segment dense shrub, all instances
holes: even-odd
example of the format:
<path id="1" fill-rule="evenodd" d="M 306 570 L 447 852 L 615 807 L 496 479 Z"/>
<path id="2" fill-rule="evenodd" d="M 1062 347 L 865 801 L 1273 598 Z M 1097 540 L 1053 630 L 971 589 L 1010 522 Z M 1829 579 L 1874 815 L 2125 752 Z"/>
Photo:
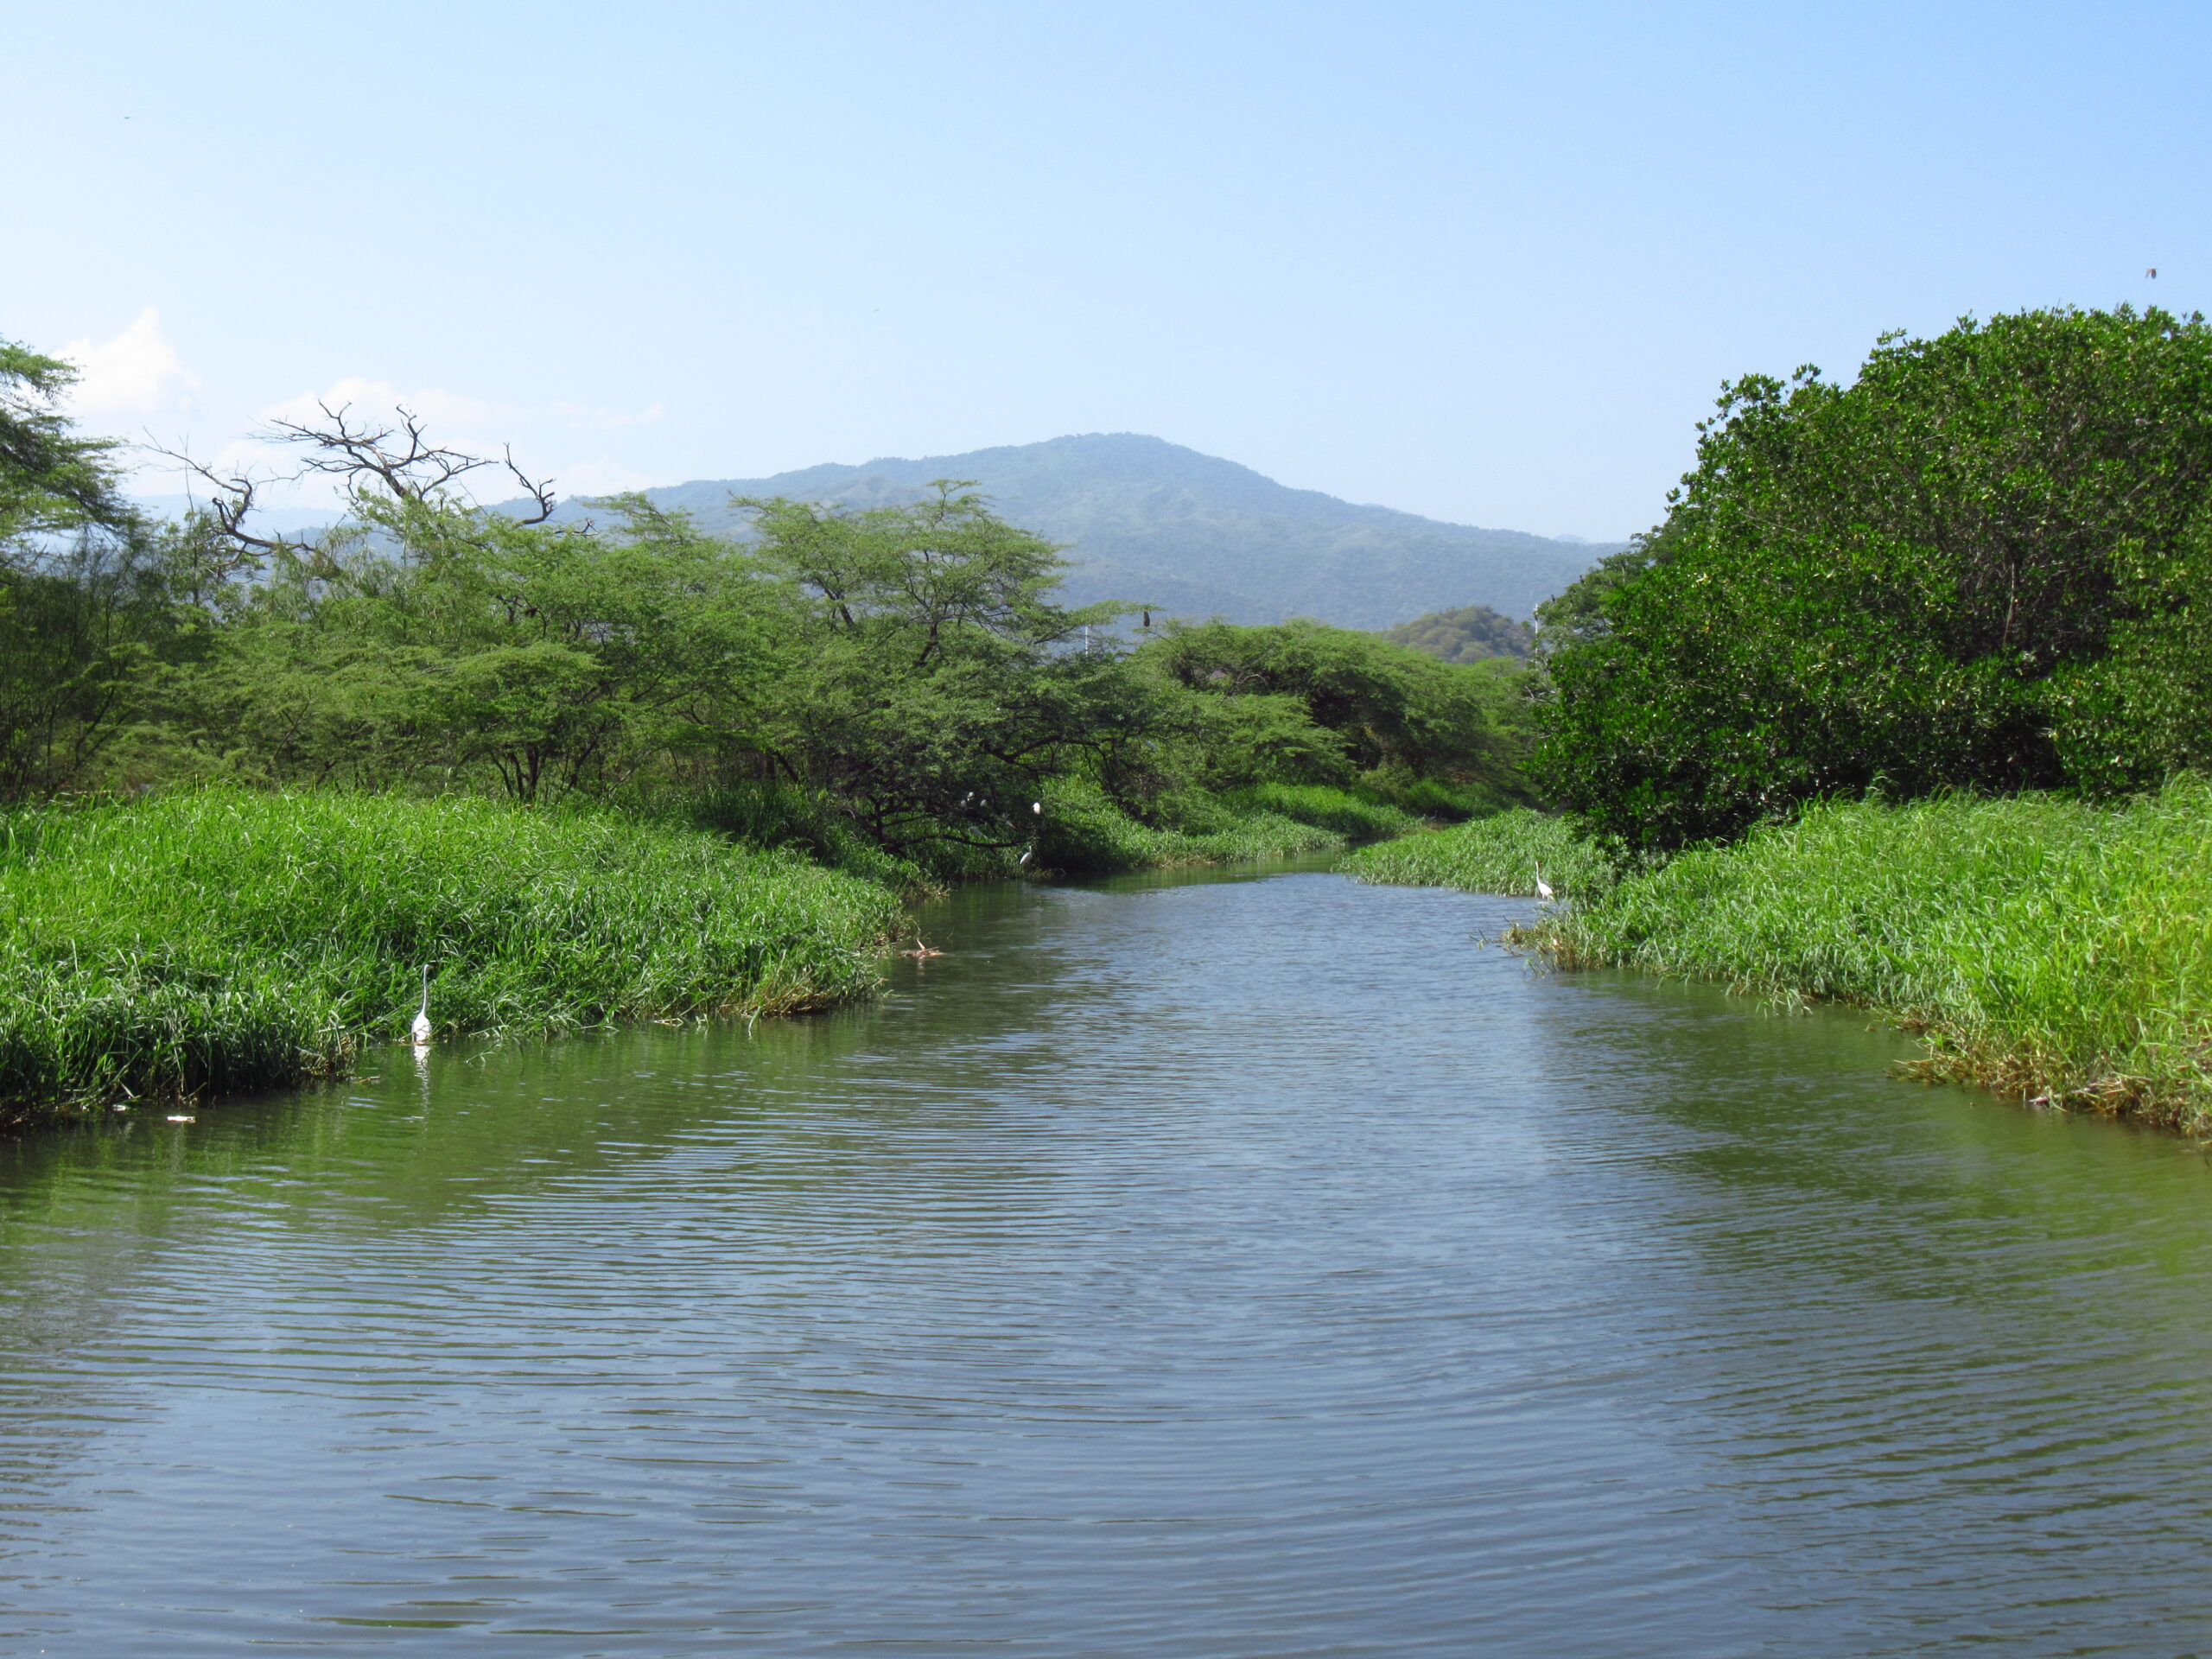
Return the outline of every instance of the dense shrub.
<path id="1" fill-rule="evenodd" d="M 1943 788 L 2141 787 L 2204 757 L 2212 621 L 2203 594 L 2212 574 L 2212 334 L 2202 319 L 2119 312 L 2038 311 L 1960 326 L 1933 340 L 1885 338 L 1848 388 L 1802 369 L 1789 384 L 1755 376 L 1731 387 L 1663 525 L 1541 613 L 1553 693 L 1536 771 L 1558 798 L 1633 844 L 1674 848 L 1789 816 L 1805 800 L 1877 789 L 1897 798 Z"/>

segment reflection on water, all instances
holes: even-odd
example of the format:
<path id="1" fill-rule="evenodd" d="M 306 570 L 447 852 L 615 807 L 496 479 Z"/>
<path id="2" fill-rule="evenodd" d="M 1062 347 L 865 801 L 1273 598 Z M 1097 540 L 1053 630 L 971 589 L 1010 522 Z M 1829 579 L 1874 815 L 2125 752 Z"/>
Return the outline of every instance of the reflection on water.
<path id="1" fill-rule="evenodd" d="M 900 963 L 893 995 L 834 1017 L 387 1061 L 349 1091 L 202 1109 L 194 1126 L 135 1121 L 21 1144 L 0 1161 L 0 1643 L 10 1651 L 111 1655 L 383 1650 L 482 1653 L 1824 1654 L 2212 1651 L 2201 1590 L 2212 1532 L 2212 1196 L 2203 1160 L 2179 1144 L 1888 1077 L 1898 1044 L 1849 1017 L 1775 1018 L 1707 990 L 1605 976 L 1545 976 L 1475 943 L 1525 906 L 1433 891 L 1366 888 L 1313 873 L 963 893 L 924 922 L 944 957 Z"/>

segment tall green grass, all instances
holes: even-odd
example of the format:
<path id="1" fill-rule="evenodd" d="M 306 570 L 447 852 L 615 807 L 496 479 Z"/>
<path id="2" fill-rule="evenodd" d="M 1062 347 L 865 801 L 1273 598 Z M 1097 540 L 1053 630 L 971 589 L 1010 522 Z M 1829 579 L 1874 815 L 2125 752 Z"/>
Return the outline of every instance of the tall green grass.
<path id="1" fill-rule="evenodd" d="M 1509 894 L 1535 895 L 1537 873 L 1563 898 L 1592 894 L 1611 886 L 1617 873 L 1613 861 L 1599 846 L 1579 836 L 1567 818 L 1517 808 L 1441 830 L 1363 848 L 1351 854 L 1339 868 L 1360 880 L 1395 885 L 1443 886 Z"/>
<path id="2" fill-rule="evenodd" d="M 27 810 L 0 817 L 0 1117 L 19 1119 L 118 1098 L 169 1099 L 293 1082 L 343 1067 L 362 1041 L 400 1035 L 416 1009 L 420 963 L 433 964 L 432 1019 L 440 1033 L 556 1032 L 638 1017 L 804 1010 L 861 994 L 875 982 L 877 950 L 900 925 L 896 897 L 878 885 L 812 866 L 795 853 L 739 849 L 718 836 L 617 816 L 531 812 L 474 800 L 208 791 L 87 808 Z"/>
<path id="3" fill-rule="evenodd" d="M 1178 804 L 1175 827 L 1151 827 L 1127 815 L 1095 785 L 1076 778 L 1048 782 L 1043 792 L 1044 811 L 1033 868 L 1072 874 L 1100 874 L 1205 863 L 1243 861 L 1333 849 L 1344 845 L 1346 836 L 1338 830 L 1300 821 L 1254 802 L 1194 794 Z"/>
<path id="4" fill-rule="evenodd" d="M 2212 1124 L 2212 786 L 2184 780 L 2124 809 L 2101 809 L 2050 797 L 1935 800 L 1897 808 L 1868 803 L 1816 805 L 1793 825 L 1760 830 L 1734 847 L 1692 852 L 1538 922 L 1528 936 L 1563 965 L 1605 964 L 1726 981 L 1746 991 L 1840 1001 L 1881 1009 L 1927 1035 L 1930 1050 L 1918 1071 L 2075 1108 L 2124 1113 L 2182 1128 Z"/>
<path id="5" fill-rule="evenodd" d="M 2054 797 L 1816 804 L 1794 824 L 1759 829 L 1738 845 L 1688 851 L 1655 868 L 1625 871 L 1562 819 L 1518 811 L 1357 850 L 1340 868 L 1364 880 L 1529 894 L 1537 865 L 1566 902 L 1510 936 L 1565 967 L 1614 966 L 1726 982 L 1747 994 L 1851 1003 L 1882 1011 L 1928 1040 L 1919 1074 L 1980 1084 L 2027 1098 L 2199 1130 L 2212 1127 L 2212 785 L 2186 779 L 2122 809 L 2097 808 Z"/>
<path id="6" fill-rule="evenodd" d="M 1327 785 L 1264 783 L 1230 791 L 1221 798 L 1226 806 L 1241 814 L 1268 814 L 1353 839 L 1371 840 L 1408 834 L 1420 826 L 1420 818 L 1371 791 L 1354 791 Z"/>

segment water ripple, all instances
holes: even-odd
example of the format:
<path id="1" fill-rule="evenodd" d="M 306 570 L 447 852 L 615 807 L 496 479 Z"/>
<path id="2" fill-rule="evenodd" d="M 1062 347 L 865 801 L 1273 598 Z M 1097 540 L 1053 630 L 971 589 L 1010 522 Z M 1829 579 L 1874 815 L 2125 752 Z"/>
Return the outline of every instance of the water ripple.
<path id="1" fill-rule="evenodd" d="M 2212 1240 L 2205 1166 L 2170 1142 L 1889 1078 L 1897 1042 L 1847 1016 L 1780 1019 L 1705 989 L 1542 973 L 1471 942 L 1523 912 L 1518 902 L 1361 887 L 1311 874 L 963 893 L 924 922 L 947 957 L 906 965 L 884 1002 L 826 1018 L 435 1057 L 329 1094 L 207 1109 L 190 1129 L 126 1122 L 11 1149 L 0 1174 L 0 1638 L 14 1650 L 108 1656 L 383 1650 L 507 1654 L 1808 1655 L 2212 1651 L 2199 1589 L 2207 1554 Z"/>

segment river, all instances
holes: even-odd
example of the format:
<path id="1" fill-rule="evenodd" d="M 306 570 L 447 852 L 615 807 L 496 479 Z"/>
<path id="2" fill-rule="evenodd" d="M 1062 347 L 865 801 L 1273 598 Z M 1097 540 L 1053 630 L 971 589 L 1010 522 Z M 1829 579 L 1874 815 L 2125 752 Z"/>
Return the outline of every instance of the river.
<path id="1" fill-rule="evenodd" d="M 963 892 L 925 915 L 938 958 L 900 961 L 886 998 L 832 1016 L 407 1056 L 344 1088 L 35 1136 L 0 1151 L 0 1651 L 104 1656 L 204 1654 L 1483 1656 L 2212 1652 L 2212 1174 L 2183 1142 L 1894 1077 L 1903 1041 L 1848 1014 L 1777 1015 L 1707 988 L 1543 972 L 1479 940 L 1528 911 L 1525 901 L 1357 885 L 1312 868 Z"/>

